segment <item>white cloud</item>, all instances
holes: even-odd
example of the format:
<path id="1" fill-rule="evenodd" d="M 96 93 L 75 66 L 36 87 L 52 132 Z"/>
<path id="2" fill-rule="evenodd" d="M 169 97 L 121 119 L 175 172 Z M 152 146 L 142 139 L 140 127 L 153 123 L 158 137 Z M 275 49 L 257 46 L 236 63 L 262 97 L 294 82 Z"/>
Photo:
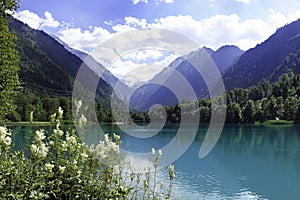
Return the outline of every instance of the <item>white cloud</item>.
<path id="1" fill-rule="evenodd" d="M 118 33 L 122 33 L 128 31 L 136 29 L 144 29 L 149 28 L 149 24 L 148 24 L 146 19 L 138 19 L 134 17 L 132 17 L 128 16 L 130 17 L 125 17 L 125 23 L 123 24 L 117 24 L 112 26 L 112 30 Z"/>
<path id="2" fill-rule="evenodd" d="M 147 3 L 149 1 L 147 0 L 132 0 L 132 3 L 135 5 L 141 2 L 142 3 Z"/>
<path id="3" fill-rule="evenodd" d="M 272 31 L 267 24 L 260 20 L 252 19 L 254 20 L 242 20 L 236 13 L 231 15 L 218 15 L 198 21 L 195 20 L 189 16 L 173 16 L 157 20 L 155 26 L 162 28 L 166 28 L 177 31 L 189 37 L 194 40 L 201 45 L 209 46 L 215 49 L 218 47 L 228 43 L 237 45 L 244 49 L 254 46 L 259 40 L 259 42 L 264 39 L 266 35 L 270 35 Z M 247 39 L 250 43 L 251 40 L 255 43 L 240 44 L 242 40 Z"/>
<path id="4" fill-rule="evenodd" d="M 44 17 L 40 17 L 36 14 L 27 10 L 17 12 L 14 16 L 35 29 L 42 29 L 45 27 L 59 27 L 58 37 L 63 41 L 73 48 L 86 52 L 90 52 L 97 47 L 103 42 L 115 36 L 130 30 L 154 28 L 172 30 L 182 34 L 190 38 L 199 44 L 199 46 L 207 46 L 211 48 L 216 49 L 226 44 L 236 45 L 245 50 L 251 48 L 265 40 L 279 28 L 286 24 L 298 19 L 300 15 L 300 10 L 295 10 L 292 12 L 282 13 L 269 9 L 266 19 L 242 19 L 238 14 L 222 15 L 217 15 L 197 20 L 188 15 L 169 16 L 156 19 L 152 22 L 149 22 L 145 19 L 140 19 L 133 17 L 125 17 L 125 23 L 106 23 L 106 25 L 110 25 L 113 33 L 101 27 L 90 27 L 84 30 L 75 26 L 71 23 L 65 22 L 57 22 L 49 12 L 45 12 Z M 164 55 L 159 51 L 138 51 L 134 53 L 125 55 L 122 59 L 116 60 L 109 69 L 113 74 L 122 79 L 130 85 L 148 80 L 170 63 L 174 57 Z M 121 36 L 116 45 L 120 48 L 129 49 L 142 40 L 134 35 L 130 39 L 130 43 Z M 158 61 L 148 64 L 148 57 Z M 174 40 L 174 45 L 177 41 L 165 35 L 163 39 Z M 133 0 L 136 4 L 142 1 L 147 2 L 149 0 Z M 164 34 L 157 34 L 161 36 Z"/>
<path id="5" fill-rule="evenodd" d="M 238 2 L 248 4 L 252 1 L 250 0 L 235 0 Z"/>
<path id="6" fill-rule="evenodd" d="M 107 23 L 107 25 L 112 25 L 113 34 L 107 30 L 101 27 L 90 27 L 86 30 L 82 30 L 67 22 L 61 22 L 61 23 L 54 19 L 51 13 L 46 11 L 43 18 L 32 12 L 27 10 L 17 12 L 14 16 L 35 29 L 41 29 L 45 27 L 61 27 L 58 33 L 58 37 L 73 48 L 85 51 L 90 51 L 108 39 L 120 33 L 123 33 L 130 30 L 139 29 L 156 28 L 173 30 L 183 34 L 189 37 L 201 45 L 208 46 L 215 49 L 225 44 L 234 44 L 245 50 L 246 50 L 265 40 L 269 36 L 278 28 L 299 18 L 300 14 L 300 9 L 293 12 L 282 13 L 269 9 L 269 17 L 265 19 L 252 19 L 242 20 L 237 14 L 225 15 L 217 15 L 199 20 L 194 19 L 188 15 L 169 16 L 162 18 L 155 19 L 151 24 L 145 19 L 140 19 L 133 17 L 125 17 L 125 22 L 113 25 Z M 146 2 L 149 0 L 132 0 L 137 3 L 141 1 Z M 156 0 L 159 1 L 170 2 L 174 0 Z M 236 0 L 239 1 L 246 1 L 244 0 Z"/>
<path id="7" fill-rule="evenodd" d="M 59 22 L 55 20 L 50 12 L 46 11 L 44 14 L 44 18 L 39 16 L 35 13 L 32 12 L 28 10 L 24 10 L 22 11 L 16 12 L 14 15 L 14 17 L 29 25 L 31 28 L 36 29 L 41 29 L 45 27 L 57 28 L 60 24 Z"/>
<path id="8" fill-rule="evenodd" d="M 138 62 L 145 61 L 150 58 L 156 60 L 162 57 L 163 57 L 163 53 L 160 51 L 152 49 L 139 49 L 129 54 L 122 56 L 122 59 L 127 60 L 134 60 Z"/>
<path id="9" fill-rule="evenodd" d="M 131 86 L 145 82 L 151 79 L 166 67 L 174 60 L 179 56 L 174 54 L 169 54 L 161 50 L 149 49 L 145 49 L 141 50 L 137 49 L 137 50 L 129 53 L 115 60 L 108 68 L 109 70 L 124 82 L 130 86 Z"/>
<path id="10" fill-rule="evenodd" d="M 114 34 L 103 28 L 99 27 L 90 27 L 90 29 L 88 30 L 83 30 L 80 28 L 69 28 L 60 30 L 59 33 L 58 37 L 72 48 L 87 52 L 91 51 L 98 46 L 103 42 L 111 38 Z"/>
<path id="11" fill-rule="evenodd" d="M 174 3 L 174 0 L 154 0 L 154 1 L 156 4 L 165 3 L 167 4 Z M 132 0 L 132 3 L 135 5 L 139 3 L 147 3 L 150 1 L 146 0 Z"/>
<path id="12" fill-rule="evenodd" d="M 286 14 L 280 13 L 273 10 L 274 9 L 269 9 L 270 14 L 271 13 L 269 18 L 272 23 L 275 23 L 276 28 L 279 28 L 293 21 L 296 21 L 300 16 L 300 9 L 293 12 L 289 12 Z"/>
<path id="13" fill-rule="evenodd" d="M 186 55 L 192 51 L 198 49 L 198 45 L 183 37 L 173 32 L 159 29 L 153 29 L 151 30 L 143 30 L 129 31 L 124 34 L 120 34 L 116 33 L 113 39 L 107 41 L 94 50 L 91 54 L 98 62 L 102 64 L 115 75 L 120 79 L 123 80 L 130 85 L 148 80 L 161 71 L 161 69 L 167 66 L 176 58 L 179 56 Z M 173 53 L 174 55 L 172 58 L 168 59 Z"/>
<path id="14" fill-rule="evenodd" d="M 170 4 L 170 3 L 174 3 L 174 0 L 155 0 L 158 2 Z"/>
<path id="15" fill-rule="evenodd" d="M 199 20 L 194 19 L 188 15 L 169 16 L 162 18 L 155 19 L 153 23 L 149 23 L 146 19 L 139 19 L 132 17 L 125 18 L 125 23 L 112 26 L 112 29 L 118 33 L 137 28 L 155 28 L 172 30 L 180 33 L 194 40 L 201 46 L 207 46 L 216 49 L 221 46 L 227 44 L 236 45 L 245 50 L 253 47 L 267 39 L 272 34 L 276 31 L 276 29 L 298 19 L 300 15 L 300 10 L 296 10 L 292 12 L 284 13 L 276 12 L 273 10 L 269 9 L 269 16 L 265 19 L 248 19 L 244 20 L 236 14 L 224 15 L 217 15 Z"/>
<path id="16" fill-rule="evenodd" d="M 169 16 L 157 19 L 153 23 L 149 23 L 144 19 L 138 19 L 131 17 L 125 18 L 125 24 L 118 24 L 112 27 L 113 30 L 117 32 L 122 32 L 137 28 L 155 28 L 172 30 L 180 33 L 192 39 L 201 46 L 205 45 L 215 49 L 225 44 L 234 44 L 244 49 L 247 49 L 254 46 L 259 42 L 262 42 L 268 36 L 274 32 L 275 27 L 273 27 L 263 20 L 257 19 L 242 20 L 237 14 L 233 14 L 229 15 L 216 15 L 212 17 L 200 20 L 194 20 L 190 15 Z"/>
<path id="17" fill-rule="evenodd" d="M 158 65 L 142 65 L 140 66 L 135 68 L 131 71 L 122 76 L 122 78 L 121 80 L 126 84 L 131 87 L 134 86 L 144 83 L 152 79 L 158 73 L 162 71 L 165 67 L 166 66 Z"/>

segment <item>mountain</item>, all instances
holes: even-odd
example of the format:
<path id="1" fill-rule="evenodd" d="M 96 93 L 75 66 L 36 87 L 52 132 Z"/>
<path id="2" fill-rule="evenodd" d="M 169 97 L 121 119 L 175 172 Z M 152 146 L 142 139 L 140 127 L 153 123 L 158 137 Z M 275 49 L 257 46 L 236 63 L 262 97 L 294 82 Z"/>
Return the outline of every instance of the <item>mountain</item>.
<path id="1" fill-rule="evenodd" d="M 262 43 L 244 53 L 236 63 L 231 67 L 227 71 L 224 75 L 224 83 L 227 89 L 231 89 L 239 87 L 244 88 L 251 86 L 256 85 L 264 80 L 268 80 L 272 82 L 276 81 L 281 74 L 289 70 L 293 70 L 296 74 L 300 72 L 299 67 L 300 55 L 300 20 L 298 20 L 278 29 L 275 33 Z"/>
<path id="2" fill-rule="evenodd" d="M 40 96 L 52 96 L 50 97 L 64 96 L 71 97 L 74 83 L 77 73 L 80 68 L 85 72 L 89 80 L 98 80 L 98 76 L 79 58 L 70 52 L 62 45 L 49 35 L 42 31 L 32 29 L 24 23 L 13 18 L 10 18 L 9 26 L 12 31 L 15 32 L 17 38 L 16 43 L 16 47 L 19 53 L 20 61 L 20 77 L 23 86 L 23 90 L 32 92 Z M 96 92 L 96 96 L 99 101 L 104 102 L 109 106 L 109 101 L 112 90 L 111 86 L 107 82 L 100 78 Z"/>
<path id="3" fill-rule="evenodd" d="M 203 49 L 205 49 L 208 54 L 211 55 L 216 52 L 212 49 L 208 47 L 205 47 L 204 45 Z"/>
<path id="4" fill-rule="evenodd" d="M 211 56 L 218 68 L 221 73 L 225 72 L 228 68 L 229 67 L 237 61 L 244 52 L 239 47 L 232 45 L 227 45 L 220 47 L 216 52 L 212 52 Z"/>
<path id="5" fill-rule="evenodd" d="M 101 64 L 97 62 L 94 58 L 86 53 L 72 48 L 55 36 L 51 36 L 55 39 L 62 45 L 63 45 L 65 49 L 75 55 L 79 58 L 94 72 L 106 82 L 113 88 L 118 84 L 118 89 L 117 91 L 115 90 L 116 95 L 121 99 L 123 99 L 127 98 L 126 94 L 128 94 L 130 90 L 130 88 L 116 77 L 108 70 Z"/>
<path id="6" fill-rule="evenodd" d="M 296 74 L 300 74 L 300 19 L 279 29 L 271 36 L 267 40 L 253 48 L 245 52 L 243 52 L 236 47 L 232 46 L 226 46 L 222 47 L 215 52 L 208 48 L 203 49 L 212 57 L 220 72 L 223 72 L 223 80 L 227 90 L 237 88 L 245 88 L 256 85 L 268 79 L 271 83 L 277 81 L 282 74 L 287 72 L 292 71 Z M 153 79 L 155 81 L 168 77 L 176 83 L 176 79 L 172 78 L 172 73 L 169 72 L 171 67 L 181 74 L 190 83 L 198 98 L 201 97 L 207 96 L 207 89 L 203 80 L 187 60 L 192 59 L 197 59 L 197 51 L 195 51 L 186 56 L 177 59 Z M 154 103 L 160 103 L 163 105 L 173 105 L 178 103 L 172 94 L 163 87 L 156 85 L 147 84 L 138 89 L 131 98 L 131 103 L 133 107 L 141 109 L 147 109 Z"/>
<path id="7" fill-rule="evenodd" d="M 184 94 L 185 100 L 195 99 L 191 95 L 185 94 L 185 90 L 186 86 L 178 83 L 178 79 L 176 74 L 179 73 L 190 85 L 195 93 L 197 98 L 204 97 L 208 95 L 208 90 L 205 82 L 200 74 L 196 68 L 190 62 L 198 63 L 200 68 L 204 68 L 211 67 L 210 64 L 206 63 L 207 59 L 206 57 L 211 57 L 219 71 L 222 73 L 224 71 L 242 55 L 244 52 L 237 47 L 233 46 L 224 46 L 219 49 L 215 52 L 211 49 L 204 47 L 196 51 L 191 52 L 190 54 L 176 59 L 167 67 L 146 84 L 136 90 L 133 94 L 130 100 L 130 105 L 134 108 L 140 110 L 145 110 L 149 109 L 151 105 L 155 104 L 168 105 L 174 105 L 180 103 L 172 92 L 172 91 L 163 86 L 170 85 L 177 88 L 180 92 Z M 154 84 L 152 83 L 162 83 L 160 84 Z M 206 56 L 202 54 L 205 52 Z"/>
<path id="8" fill-rule="evenodd" d="M 233 45 L 226 45 L 221 47 L 216 51 L 215 51 L 210 48 L 204 46 L 203 49 L 208 53 L 206 54 L 210 55 L 213 60 L 221 73 L 222 73 L 238 60 L 240 56 L 245 52 L 238 47 Z M 189 55 L 178 58 L 173 61 L 169 66 L 175 69 L 176 68 L 189 68 L 188 66 L 189 64 L 185 62 L 185 60 L 189 60 L 193 57 L 197 57 L 198 52 L 199 54 L 200 48 L 198 51 L 194 51 L 189 54 Z"/>

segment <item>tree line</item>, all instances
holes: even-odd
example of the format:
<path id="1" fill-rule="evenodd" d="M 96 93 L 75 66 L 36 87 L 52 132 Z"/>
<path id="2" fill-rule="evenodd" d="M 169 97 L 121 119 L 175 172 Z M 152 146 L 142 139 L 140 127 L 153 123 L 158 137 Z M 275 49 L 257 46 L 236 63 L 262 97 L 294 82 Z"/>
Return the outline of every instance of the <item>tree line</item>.
<path id="1" fill-rule="evenodd" d="M 33 116 L 35 121 L 41 121 L 45 122 L 50 121 L 50 116 L 56 112 L 58 107 L 61 107 L 64 111 L 62 120 L 71 122 L 74 121 L 72 111 L 72 101 L 71 97 L 57 96 L 58 97 L 42 96 L 36 95 L 35 93 L 29 91 L 25 92 L 19 92 L 14 99 L 14 102 L 16 106 L 15 109 L 11 110 L 6 116 L 6 121 L 18 122 L 25 121 L 30 121 L 30 113 L 33 112 Z M 95 109 L 97 118 L 99 122 L 106 122 L 110 123 L 113 122 L 111 111 L 105 107 L 103 105 L 101 102 L 98 102 Z M 88 105 L 85 112 L 89 120 L 95 119 L 87 114 L 92 113 Z"/>
<path id="2" fill-rule="evenodd" d="M 257 86 L 253 86 L 247 89 L 237 88 L 226 92 L 226 123 L 248 123 L 263 122 L 269 120 L 287 120 L 296 122 L 300 122 L 300 74 L 295 75 L 291 70 L 289 73 L 282 74 L 277 82 L 271 83 L 266 80 Z M 69 121 L 73 121 L 72 110 L 72 101 L 70 97 L 58 97 L 40 96 L 28 91 L 26 92 L 20 92 L 14 97 L 16 107 L 9 112 L 6 116 L 6 120 L 16 122 L 29 120 L 30 112 L 33 111 L 35 121 L 50 121 L 49 116 L 55 112 L 60 105 L 64 111 L 63 119 Z M 131 111 L 131 117 L 135 122 L 150 123 L 150 114 L 152 120 L 161 120 L 165 119 L 169 123 L 180 123 L 182 112 L 183 109 L 186 114 L 194 115 L 195 109 L 199 109 L 201 123 L 209 123 L 212 111 L 216 111 L 219 107 L 212 108 L 212 101 L 220 101 L 219 97 L 213 98 L 205 98 L 199 99 L 195 107 L 195 102 L 187 101 L 181 103 L 174 106 L 164 106 L 164 111 L 161 109 L 155 109 L 145 112 Z M 122 112 L 119 119 L 114 119 L 111 110 L 105 107 L 99 101 L 96 105 L 95 111 L 98 121 L 109 123 L 116 121 L 123 121 Z M 93 117 L 88 118 L 93 120 Z M 85 113 L 92 113 L 88 111 Z"/>
<path id="3" fill-rule="evenodd" d="M 289 73 L 285 73 L 281 75 L 278 81 L 271 84 L 268 80 L 265 80 L 257 86 L 253 86 L 245 89 L 241 88 L 237 88 L 226 92 L 226 123 L 247 123 L 264 122 L 268 120 L 287 120 L 296 122 L 300 122 L 300 74 L 295 75 L 291 70 Z M 189 111 L 191 116 L 195 111 L 194 102 L 185 101 L 175 106 L 164 106 L 166 116 L 165 116 L 168 123 L 179 123 L 181 119 L 181 110 Z M 219 107 L 212 108 L 212 101 L 219 101 L 221 98 L 216 97 L 214 98 L 204 98 L 198 100 L 198 107 L 200 115 L 200 122 L 207 123 L 210 121 L 212 110 L 216 111 Z M 132 115 L 133 120 L 137 122 L 143 122 L 147 123 L 151 121 L 148 112 L 138 113 L 140 112 L 133 112 Z M 160 109 L 155 109 L 151 111 L 151 119 L 163 119 L 164 112 Z"/>

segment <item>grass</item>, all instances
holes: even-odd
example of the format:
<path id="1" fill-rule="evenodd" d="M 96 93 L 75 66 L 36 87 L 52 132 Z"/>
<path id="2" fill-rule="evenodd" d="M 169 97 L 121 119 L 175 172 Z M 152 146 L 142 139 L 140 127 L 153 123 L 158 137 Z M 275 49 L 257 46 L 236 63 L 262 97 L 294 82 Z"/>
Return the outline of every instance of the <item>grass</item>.
<path id="1" fill-rule="evenodd" d="M 37 126 L 44 125 L 42 126 L 47 125 L 55 125 L 56 123 L 49 122 L 45 121 L 36 121 L 32 122 L 32 124 L 29 123 L 31 122 L 26 121 L 23 121 L 19 122 L 4 122 L 5 125 L 28 125 Z M 72 121 L 64 121 L 64 120 L 60 123 L 65 124 L 74 124 L 74 122 Z"/>
<path id="2" fill-rule="evenodd" d="M 263 123 L 263 124 L 268 125 L 281 125 L 294 124 L 294 121 L 284 120 L 268 120 L 264 122 Z"/>
<path id="3" fill-rule="evenodd" d="M 19 122 L 4 122 L 3 125 L 30 125 L 35 126 L 44 125 L 42 126 L 47 125 L 54 125 L 57 123 L 53 123 L 48 121 L 36 121 L 32 122 L 32 123 L 31 125 L 29 121 L 23 121 Z M 90 121 L 85 124 L 87 125 L 94 125 L 99 123 L 102 124 L 119 124 L 115 122 L 110 123 L 106 122 L 92 122 Z M 74 123 L 74 121 L 70 120 L 63 120 L 62 119 L 61 124 L 69 124 L 73 125 Z"/>
<path id="4" fill-rule="evenodd" d="M 21 122 L 4 122 L 5 125 L 30 125 L 30 123 L 25 121 Z M 56 123 L 46 122 L 38 121 L 36 122 L 32 122 L 32 125 L 51 125 Z"/>

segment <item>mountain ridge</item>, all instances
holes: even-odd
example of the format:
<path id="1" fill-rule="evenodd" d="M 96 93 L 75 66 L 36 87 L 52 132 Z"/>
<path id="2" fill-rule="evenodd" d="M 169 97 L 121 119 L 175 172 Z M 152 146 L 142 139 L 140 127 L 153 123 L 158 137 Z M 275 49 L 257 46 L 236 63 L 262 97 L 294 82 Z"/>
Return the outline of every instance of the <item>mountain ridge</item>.
<path id="1" fill-rule="evenodd" d="M 57 41 L 64 46 L 64 48 L 79 58 L 96 74 L 100 77 L 113 88 L 118 84 L 118 90 L 114 90 L 115 94 L 121 99 L 124 100 L 127 98 L 126 93 L 129 93 L 130 89 L 128 86 L 116 77 L 107 69 L 100 63 L 95 60 L 92 56 L 86 53 L 72 48 L 55 36 L 51 36 Z"/>
<path id="2" fill-rule="evenodd" d="M 60 96 L 72 97 L 73 85 L 78 71 L 81 67 L 92 79 L 98 80 L 98 76 L 78 57 L 65 49 L 66 48 L 49 35 L 43 31 L 33 29 L 24 23 L 11 17 L 9 23 L 9 27 L 16 35 L 16 47 L 20 56 L 20 78 L 23 84 L 23 90 L 32 92 L 40 96 L 51 96 L 53 97 Z M 103 79 L 99 79 L 96 95 L 99 100 L 109 105 L 109 98 L 112 91 L 111 87 Z"/>
<path id="3" fill-rule="evenodd" d="M 253 85 L 256 85 L 264 80 L 269 80 L 273 82 L 278 79 L 281 73 L 275 73 L 274 75 L 274 71 L 280 64 L 281 66 L 283 60 L 289 56 L 289 54 L 295 54 L 300 48 L 300 41 L 299 37 L 295 37 L 300 33 L 299 27 L 300 27 L 300 19 L 284 26 L 280 28 L 272 35 L 266 40 L 260 44 L 253 48 L 245 52 L 233 66 L 228 69 L 224 75 L 224 82 L 227 89 L 231 89 L 240 87 L 242 88 L 246 88 Z M 288 69 L 292 69 L 289 65 Z M 293 42 L 290 41 L 294 38 Z M 271 79 L 271 74 L 273 74 Z"/>
<path id="4" fill-rule="evenodd" d="M 130 105 L 134 108 L 140 110 L 146 110 L 150 108 L 152 104 L 170 105 L 174 105 L 180 102 L 175 98 L 174 94 L 165 87 L 161 86 L 157 84 L 151 84 L 156 82 L 163 83 L 168 83 L 173 85 L 171 82 L 176 80 L 176 73 L 181 74 L 187 81 L 195 92 L 197 98 L 202 98 L 208 95 L 208 89 L 204 80 L 201 75 L 189 61 L 193 60 L 198 59 L 198 63 L 202 63 L 202 68 L 206 64 L 202 62 L 203 56 L 203 51 L 205 51 L 208 57 L 209 55 L 213 62 L 215 58 L 218 62 L 218 66 L 216 62 L 215 64 L 220 72 L 226 70 L 239 56 L 243 54 L 243 51 L 238 48 L 239 47 L 227 45 L 215 51 L 206 47 L 201 48 L 195 51 L 190 52 L 188 55 L 177 58 L 152 79 L 146 84 L 137 89 L 133 94 L 130 100 Z M 229 57 L 224 63 L 222 58 L 225 56 Z M 186 97 L 186 100 L 189 100 L 193 97 Z M 227 51 L 229 48 L 230 52 Z M 182 86 L 178 86 L 179 88 Z"/>

